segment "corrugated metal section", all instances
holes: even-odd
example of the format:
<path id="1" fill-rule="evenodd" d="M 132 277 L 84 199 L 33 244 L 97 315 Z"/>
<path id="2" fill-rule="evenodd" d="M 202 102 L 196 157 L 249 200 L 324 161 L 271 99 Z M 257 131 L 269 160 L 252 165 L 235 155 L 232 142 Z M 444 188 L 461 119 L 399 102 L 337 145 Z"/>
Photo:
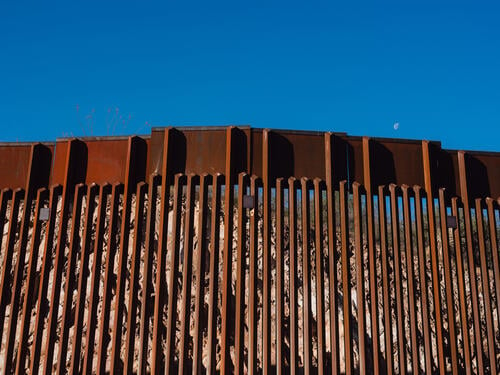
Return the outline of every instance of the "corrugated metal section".
<path id="1" fill-rule="evenodd" d="M 0 144 L 0 216 L 1 240 L 0 263 L 0 371 L 8 373 L 157 373 L 161 372 L 284 373 L 448 373 L 495 373 L 499 370 L 500 338 L 499 200 L 491 198 L 500 196 L 500 154 L 443 150 L 437 142 L 352 137 L 342 134 L 229 127 L 225 128 L 157 128 L 148 137 L 64 139 L 52 144 Z"/>

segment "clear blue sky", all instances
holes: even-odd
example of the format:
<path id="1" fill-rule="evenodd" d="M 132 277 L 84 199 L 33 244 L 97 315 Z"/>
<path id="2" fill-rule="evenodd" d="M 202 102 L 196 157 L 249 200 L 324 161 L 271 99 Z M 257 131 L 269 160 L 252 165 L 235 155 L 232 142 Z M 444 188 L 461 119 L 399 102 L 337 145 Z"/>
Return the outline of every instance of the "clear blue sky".
<path id="1" fill-rule="evenodd" d="M 498 2 L 414 1 L 331 2 L 213 1 L 201 3 L 186 1 L 156 3 L 150 2 L 39 2 L 35 4 L 2 0 L 0 7 L 0 141 L 53 140 L 61 136 L 148 134 L 151 126 L 160 126 L 248 124 L 256 127 L 342 131 L 354 135 L 440 140 L 445 148 L 500 151 L 500 6 Z"/>

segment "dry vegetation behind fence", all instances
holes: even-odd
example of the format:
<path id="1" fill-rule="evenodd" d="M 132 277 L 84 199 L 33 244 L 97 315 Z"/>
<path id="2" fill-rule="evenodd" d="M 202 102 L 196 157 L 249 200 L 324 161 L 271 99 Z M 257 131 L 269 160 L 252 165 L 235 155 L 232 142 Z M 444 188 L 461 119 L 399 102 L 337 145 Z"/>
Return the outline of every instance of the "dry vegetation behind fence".
<path id="1" fill-rule="evenodd" d="M 267 349 L 270 368 L 332 370 L 332 366 L 342 373 L 363 369 L 373 373 L 374 367 L 399 373 L 435 371 L 443 361 L 446 371 L 469 368 L 473 371 L 496 369 L 500 337 L 498 314 L 498 263 L 499 209 L 492 200 L 480 201 L 468 211 L 456 200 L 435 199 L 430 203 L 421 189 L 391 187 L 372 197 L 372 217 L 367 216 L 369 195 L 356 182 L 350 193 L 344 184 L 330 196 L 322 180 L 281 181 L 269 193 L 269 245 L 265 246 L 264 195 L 260 179 L 241 175 L 228 201 L 223 178 L 178 175 L 167 191 L 153 178 L 149 184 L 140 183 L 126 198 L 122 185 L 77 187 L 62 204 L 63 192 L 58 187 L 39 191 L 37 198 L 27 207 L 20 194 L 3 191 L 1 213 L 3 232 L 1 253 L 3 290 L 1 368 L 35 372 L 42 369 L 83 372 L 85 366 L 93 372 L 120 368 L 132 372 L 152 372 L 152 366 L 183 366 L 184 371 L 219 371 L 224 360 L 229 370 L 263 369 Z M 23 216 L 29 223 L 24 252 L 19 245 Z M 254 208 L 243 208 L 243 196 L 255 197 Z M 447 226 L 445 217 L 454 215 L 458 218 L 455 230 Z M 229 261 L 230 281 L 224 285 L 224 262 Z M 45 207 L 54 207 L 47 221 L 39 218 Z M 435 233 L 429 232 L 430 213 L 434 219 Z M 159 249 L 160 237 L 165 236 L 165 248 Z M 227 336 L 224 357 L 222 350 L 224 331 Z M 229 307 L 224 317 L 223 302 Z M 265 331 L 265 313 L 269 322 Z"/>

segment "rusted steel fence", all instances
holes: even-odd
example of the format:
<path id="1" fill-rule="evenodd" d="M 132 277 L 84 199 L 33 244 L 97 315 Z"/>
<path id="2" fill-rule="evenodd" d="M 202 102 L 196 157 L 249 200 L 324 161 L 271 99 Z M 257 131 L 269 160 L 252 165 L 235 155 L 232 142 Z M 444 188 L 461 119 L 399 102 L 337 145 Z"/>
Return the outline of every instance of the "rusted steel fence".
<path id="1" fill-rule="evenodd" d="M 467 152 L 442 149 L 437 142 L 352 137 L 339 133 L 300 132 L 229 127 L 225 128 L 157 128 L 148 137 L 63 139 L 51 144 L 0 144 L 0 369 L 1 373 L 305 373 L 497 373 L 500 369 L 500 272 L 499 265 L 500 197 L 500 153 Z"/>

